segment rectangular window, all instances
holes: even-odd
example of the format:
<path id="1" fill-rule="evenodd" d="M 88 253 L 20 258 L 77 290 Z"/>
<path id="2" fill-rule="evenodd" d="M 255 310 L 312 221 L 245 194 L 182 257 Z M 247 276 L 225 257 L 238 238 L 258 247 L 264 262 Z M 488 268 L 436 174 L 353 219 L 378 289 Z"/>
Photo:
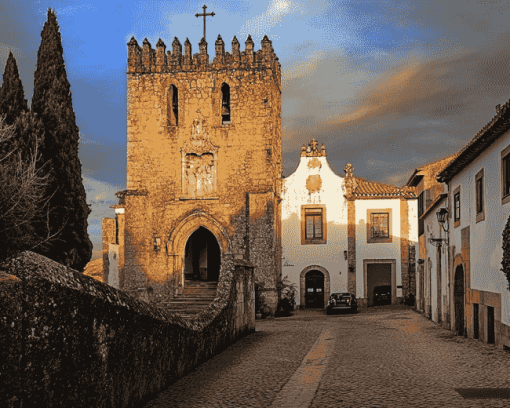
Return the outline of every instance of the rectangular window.
<path id="1" fill-rule="evenodd" d="M 418 216 L 421 217 L 424 213 L 424 201 L 425 191 L 423 191 L 419 194 L 418 199 Z"/>
<path id="2" fill-rule="evenodd" d="M 306 209 L 305 212 L 306 234 L 306 239 L 322 239 L 322 209 Z"/>
<path id="3" fill-rule="evenodd" d="M 424 200 L 425 196 L 425 191 L 423 191 L 419 194 L 418 199 L 418 234 L 419 236 L 423 235 L 424 231 L 424 220 L 420 218 L 424 213 L 425 211 L 425 204 Z"/>
<path id="4" fill-rule="evenodd" d="M 456 225 L 455 225 L 456 227 L 459 222 L 460 224 L 460 209 L 461 211 L 460 204 L 460 191 L 454 194 L 454 221 Z"/>
<path id="5" fill-rule="evenodd" d="M 475 183 L 476 205 L 476 222 L 484 220 L 484 188 L 483 183 L 484 173 L 484 169 L 482 169 L 475 175 Z"/>
<path id="6" fill-rule="evenodd" d="M 476 181 L 476 206 L 477 214 L 482 212 L 483 210 L 483 177 L 477 180 Z"/>
<path id="7" fill-rule="evenodd" d="M 502 161 L 501 164 L 501 172 L 502 194 L 502 204 L 510 202 L 510 145 L 501 152 Z"/>
<path id="8" fill-rule="evenodd" d="M 388 243 L 392 242 L 391 223 L 391 209 L 372 209 L 367 211 L 367 243 Z"/>
<path id="9" fill-rule="evenodd" d="M 302 244 L 327 244 L 326 215 L 326 210 L 325 205 L 319 205 L 315 204 L 313 205 L 305 205 L 301 206 L 301 236 Z"/>
<path id="10" fill-rule="evenodd" d="M 389 238 L 389 213 L 371 213 L 371 226 L 372 224 L 371 233 L 371 238 Z"/>

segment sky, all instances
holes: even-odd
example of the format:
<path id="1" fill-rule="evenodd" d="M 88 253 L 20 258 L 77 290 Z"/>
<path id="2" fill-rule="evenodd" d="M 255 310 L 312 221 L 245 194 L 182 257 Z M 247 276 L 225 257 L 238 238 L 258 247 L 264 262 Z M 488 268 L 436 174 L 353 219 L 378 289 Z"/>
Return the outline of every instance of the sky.
<path id="1" fill-rule="evenodd" d="M 510 99 L 509 84 L 510 2 L 506 0 L 258 0 L 236 1 L 218 0 L 207 2 L 207 11 L 216 13 L 207 19 L 207 36 L 209 55 L 214 56 L 214 41 L 220 33 L 230 53 L 232 37 L 237 36 L 243 51 L 246 38 L 250 33 L 258 51 L 263 35 L 268 34 L 282 66 L 282 111 L 284 175 L 288 177 L 297 167 L 301 146 L 314 138 L 326 145 L 328 160 L 336 173 L 343 176 L 345 163 L 352 162 L 357 176 L 398 186 L 404 185 L 415 168 L 457 152 L 496 115 L 495 106 Z M 194 16 L 202 11 L 203 1 L 145 0 L 118 1 L 110 0 L 0 0 L 0 70 L 2 74 L 10 49 L 16 58 L 27 99 L 31 100 L 38 47 L 48 7 L 55 9 L 61 33 L 67 73 L 80 135 L 79 152 L 88 202 L 92 207 L 88 230 L 94 245 L 94 258 L 98 257 L 101 246 L 101 217 L 114 217 L 115 192 L 126 188 L 126 99 L 127 43 L 133 35 L 140 45 L 146 37 L 154 47 L 160 37 L 170 48 L 174 36 L 183 44 L 187 37 L 196 51 L 203 32 L 203 19 Z"/>

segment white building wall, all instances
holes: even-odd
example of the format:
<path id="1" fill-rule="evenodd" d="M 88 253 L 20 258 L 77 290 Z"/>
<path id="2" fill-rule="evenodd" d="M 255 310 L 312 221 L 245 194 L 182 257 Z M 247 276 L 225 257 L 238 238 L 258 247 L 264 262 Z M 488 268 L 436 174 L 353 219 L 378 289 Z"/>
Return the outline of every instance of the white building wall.
<path id="1" fill-rule="evenodd" d="M 356 231 L 356 296 L 359 298 L 365 298 L 364 291 L 364 259 L 392 259 L 396 260 L 396 283 L 397 287 L 402 285 L 401 274 L 401 258 L 400 260 L 401 248 L 400 240 L 401 230 L 400 199 L 387 199 L 371 200 L 355 200 L 355 207 Z M 391 227 L 392 243 L 367 243 L 367 218 L 368 210 L 374 209 L 391 209 Z"/>
<path id="2" fill-rule="evenodd" d="M 307 267 L 313 265 L 321 266 L 328 271 L 330 279 L 330 292 L 347 291 L 347 261 L 344 257 L 344 253 L 347 249 L 347 208 L 345 196 L 344 178 L 339 176 L 332 171 L 325 157 L 301 157 L 299 164 L 295 172 L 283 180 L 282 209 L 282 247 L 283 251 L 282 268 L 283 277 L 288 276 L 291 282 L 300 287 L 300 273 Z M 301 245 L 301 206 L 307 204 L 326 204 L 327 244 L 313 244 Z M 306 183 L 308 176 L 319 175 L 322 181 L 322 185 L 319 191 L 311 193 L 307 190 Z M 314 160 L 320 161 L 320 167 L 309 165 Z M 300 304 L 300 296 L 295 300 Z M 293 266 L 284 266 L 288 264 Z"/>
<path id="3" fill-rule="evenodd" d="M 449 298 L 448 289 L 448 255 L 446 243 L 442 243 L 441 250 L 441 319 L 438 319 L 437 308 L 437 301 L 438 287 L 437 282 L 438 252 L 438 248 L 428 241 L 429 237 L 446 239 L 446 234 L 438 223 L 436 213 L 440 208 L 446 206 L 447 200 L 445 200 L 424 217 L 424 222 L 426 254 L 424 266 L 424 281 L 425 313 L 428 315 L 431 311 L 431 317 L 433 321 L 438 322 L 439 320 L 444 321 L 446 318 L 446 309 L 445 311 L 443 296 L 447 295 L 447 302 Z"/>
<path id="4" fill-rule="evenodd" d="M 510 203 L 502 204 L 501 193 L 501 151 L 510 145 L 510 132 L 507 132 L 450 181 L 450 190 L 453 192 L 457 186 L 461 185 L 461 218 L 460 227 L 453 228 L 453 213 L 450 219 L 451 238 L 449 243 L 455 246 L 455 253 L 459 254 L 461 250 L 461 229 L 470 225 L 470 273 L 471 289 L 493 292 L 501 294 L 501 322 L 506 325 L 510 325 L 510 293 L 507 289 L 508 283 L 504 275 L 501 271 L 502 251 L 502 233 L 510 214 Z M 484 198 L 485 220 L 476 223 L 476 208 L 475 177 L 478 171 L 484 168 Z"/>

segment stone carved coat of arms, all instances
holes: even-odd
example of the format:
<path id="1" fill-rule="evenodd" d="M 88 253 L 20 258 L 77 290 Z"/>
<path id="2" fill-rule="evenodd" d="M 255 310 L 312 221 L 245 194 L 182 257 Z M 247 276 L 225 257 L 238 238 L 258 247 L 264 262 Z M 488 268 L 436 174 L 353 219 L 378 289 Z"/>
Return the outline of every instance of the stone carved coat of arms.
<path id="1" fill-rule="evenodd" d="M 206 127 L 205 120 L 198 109 L 197 116 L 193 122 L 190 139 L 186 142 L 181 150 L 182 156 L 182 178 L 183 194 L 189 198 L 208 197 L 213 196 L 216 191 L 217 173 L 217 155 L 219 148 L 213 145 L 210 140 Z"/>

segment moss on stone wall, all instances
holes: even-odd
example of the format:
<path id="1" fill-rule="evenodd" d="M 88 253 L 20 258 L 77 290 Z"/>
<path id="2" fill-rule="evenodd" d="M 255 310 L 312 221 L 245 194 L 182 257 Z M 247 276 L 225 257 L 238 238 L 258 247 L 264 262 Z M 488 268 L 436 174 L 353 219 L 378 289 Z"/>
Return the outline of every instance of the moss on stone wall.
<path id="1" fill-rule="evenodd" d="M 250 267 L 234 266 L 233 262 L 223 265 L 226 269 L 218 288 L 218 297 L 209 308 L 193 320 L 187 321 L 162 309 L 131 297 L 125 293 L 34 253 L 26 252 L 1 267 L 0 284 L 0 339 L 2 343 L 0 388 L 0 407 L 31 406 L 118 407 L 136 407 L 191 369 L 243 335 L 254 329 L 254 317 L 250 310 L 253 304 L 253 271 Z"/>

